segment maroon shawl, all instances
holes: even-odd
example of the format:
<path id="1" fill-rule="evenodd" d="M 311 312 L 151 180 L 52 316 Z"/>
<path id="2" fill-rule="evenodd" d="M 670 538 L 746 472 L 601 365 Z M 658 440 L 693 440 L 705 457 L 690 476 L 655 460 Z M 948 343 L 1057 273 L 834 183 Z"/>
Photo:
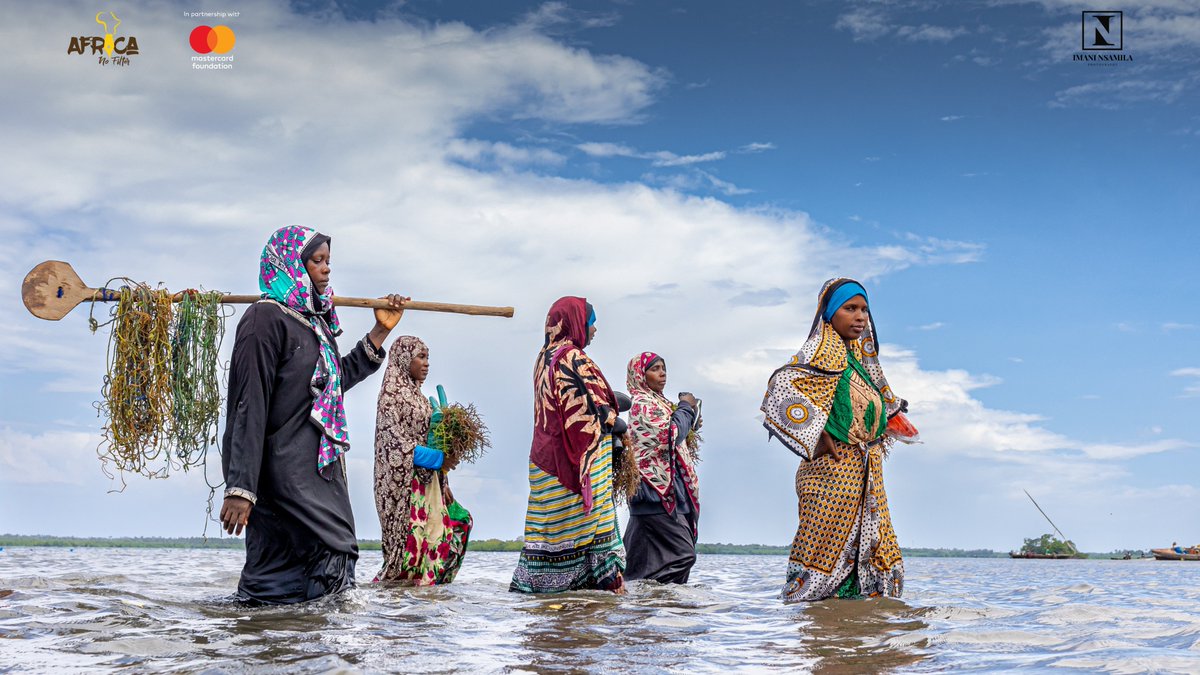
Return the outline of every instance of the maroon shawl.
<path id="1" fill-rule="evenodd" d="M 545 326 L 545 343 L 536 360 L 534 374 L 534 432 L 530 457 L 532 462 L 545 472 L 554 476 L 567 489 L 582 496 L 585 508 L 589 512 L 592 505 L 591 482 L 588 477 L 595 457 L 617 414 L 616 396 L 598 367 L 582 350 L 588 341 L 587 304 L 584 298 L 567 296 L 556 301 L 549 310 Z"/>

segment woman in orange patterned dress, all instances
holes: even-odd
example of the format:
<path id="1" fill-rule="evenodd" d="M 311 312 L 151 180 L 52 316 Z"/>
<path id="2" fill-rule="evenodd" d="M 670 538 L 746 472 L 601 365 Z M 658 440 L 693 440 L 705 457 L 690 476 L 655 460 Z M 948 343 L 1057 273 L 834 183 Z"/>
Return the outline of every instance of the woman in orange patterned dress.
<path id="1" fill-rule="evenodd" d="M 903 563 L 889 513 L 881 469 L 891 437 L 907 440 L 914 431 L 901 416 L 908 404 L 893 394 L 879 364 L 876 331 L 868 309 L 867 293 L 861 284 L 850 279 L 835 279 L 824 283 L 808 340 L 796 355 L 772 375 L 762 406 L 767 431 L 803 459 L 796 476 L 800 523 L 791 551 L 783 597 L 785 602 L 813 601 L 832 597 L 901 596 L 903 588 Z M 889 433 L 889 426 L 901 428 L 905 431 Z"/>

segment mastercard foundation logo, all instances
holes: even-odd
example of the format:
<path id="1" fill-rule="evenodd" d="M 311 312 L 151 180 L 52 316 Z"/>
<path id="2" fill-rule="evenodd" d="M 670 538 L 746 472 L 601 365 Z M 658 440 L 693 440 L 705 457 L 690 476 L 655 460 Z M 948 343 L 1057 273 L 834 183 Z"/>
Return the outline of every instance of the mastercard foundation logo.
<path id="1" fill-rule="evenodd" d="M 226 54 L 234 48 L 236 37 L 232 29 L 227 26 L 221 25 L 213 27 L 202 25 L 196 27 L 191 33 L 189 39 L 190 45 L 194 51 L 200 54 L 207 54 L 211 53 Z"/>

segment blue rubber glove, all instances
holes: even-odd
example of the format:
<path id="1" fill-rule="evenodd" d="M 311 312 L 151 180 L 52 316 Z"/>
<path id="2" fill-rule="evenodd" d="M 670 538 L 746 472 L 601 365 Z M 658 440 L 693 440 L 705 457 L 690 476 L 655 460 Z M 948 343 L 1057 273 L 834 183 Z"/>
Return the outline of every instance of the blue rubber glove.
<path id="1" fill-rule="evenodd" d="M 414 451 L 414 465 L 421 468 L 436 470 L 441 469 L 444 459 L 444 455 L 441 451 L 422 445 L 416 445 Z"/>

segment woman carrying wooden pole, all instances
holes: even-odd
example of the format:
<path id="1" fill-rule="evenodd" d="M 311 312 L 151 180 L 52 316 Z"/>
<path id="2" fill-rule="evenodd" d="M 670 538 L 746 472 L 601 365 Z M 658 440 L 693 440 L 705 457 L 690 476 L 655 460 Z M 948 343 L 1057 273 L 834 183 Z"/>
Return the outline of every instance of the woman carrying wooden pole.
<path id="1" fill-rule="evenodd" d="M 246 560 L 238 586 L 238 597 L 247 602 L 273 604 L 303 602 L 352 587 L 358 551 L 343 454 L 350 448 L 343 402 L 344 392 L 378 370 L 385 357 L 383 342 L 403 315 L 406 297 L 388 295 L 389 309 L 375 309 L 376 325 L 343 357 L 334 338 L 341 333 L 330 290 L 330 238 L 307 228 L 288 226 L 273 233 L 262 253 L 259 282 L 264 298 L 249 307 L 238 324 L 230 368 L 226 428 L 222 442 L 222 466 L 227 487 L 219 518 L 230 535 L 246 530 Z"/>

